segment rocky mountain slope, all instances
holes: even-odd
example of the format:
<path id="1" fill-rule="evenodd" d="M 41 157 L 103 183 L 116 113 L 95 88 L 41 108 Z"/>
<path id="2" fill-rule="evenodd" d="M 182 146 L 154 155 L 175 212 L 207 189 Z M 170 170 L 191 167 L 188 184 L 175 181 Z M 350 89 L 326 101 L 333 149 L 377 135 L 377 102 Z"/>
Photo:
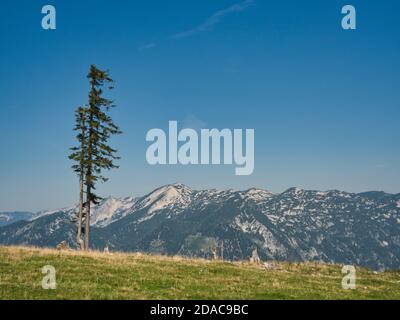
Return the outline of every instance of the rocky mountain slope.
<path id="1" fill-rule="evenodd" d="M 356 194 L 337 191 L 320 192 L 292 188 L 280 194 L 274 194 L 266 190 L 252 189 L 245 191 L 223 191 L 211 190 L 195 191 L 184 185 L 175 184 L 159 188 L 144 197 L 119 199 L 111 197 L 104 200 L 93 212 L 92 244 L 95 248 L 102 249 L 108 245 L 111 250 L 128 251 L 141 251 L 212 258 L 217 257 L 232 260 L 248 259 L 256 248 L 261 258 L 265 260 L 298 261 L 319 261 L 335 263 L 362 265 L 378 270 L 400 268 L 400 194 L 394 195 L 381 192 L 371 192 Z M 51 212 L 44 212 L 27 221 L 20 221 L 0 228 L 0 244 L 17 244 L 47 246 L 53 246 L 66 239 L 71 246 L 75 246 L 75 226 L 71 221 L 75 208 Z"/>

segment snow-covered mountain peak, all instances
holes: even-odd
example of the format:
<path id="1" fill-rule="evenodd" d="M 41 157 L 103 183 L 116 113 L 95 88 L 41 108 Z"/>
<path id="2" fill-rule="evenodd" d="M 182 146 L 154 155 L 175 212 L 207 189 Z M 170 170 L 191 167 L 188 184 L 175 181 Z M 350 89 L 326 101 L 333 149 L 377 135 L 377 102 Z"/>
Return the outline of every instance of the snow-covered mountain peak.
<path id="1" fill-rule="evenodd" d="M 174 189 L 181 190 L 192 191 L 192 189 L 184 184 L 180 183 L 172 183 L 174 184 L 170 184 L 163 187 L 165 187 L 176 188 Z"/>
<path id="2" fill-rule="evenodd" d="M 123 198 L 108 197 L 98 204 L 99 205 L 94 206 L 91 215 L 91 224 L 97 226 L 102 227 L 106 226 L 115 221 L 129 214 L 129 209 L 131 209 L 135 203 L 135 199 L 131 197 Z"/>
<path id="3" fill-rule="evenodd" d="M 167 208 L 178 206 L 183 208 L 189 205 L 193 191 L 188 187 L 182 184 L 171 184 L 159 188 L 155 190 L 146 196 L 140 199 L 136 206 L 139 208 L 148 208 L 148 214 Z"/>
<path id="4" fill-rule="evenodd" d="M 285 194 L 297 196 L 302 195 L 305 191 L 302 189 L 297 187 L 294 187 L 290 188 L 281 194 Z"/>
<path id="5" fill-rule="evenodd" d="M 255 188 L 251 188 L 251 189 L 241 192 L 241 194 L 244 198 L 248 200 L 259 201 L 267 200 L 274 196 L 274 193 L 271 192 L 267 190 Z"/>

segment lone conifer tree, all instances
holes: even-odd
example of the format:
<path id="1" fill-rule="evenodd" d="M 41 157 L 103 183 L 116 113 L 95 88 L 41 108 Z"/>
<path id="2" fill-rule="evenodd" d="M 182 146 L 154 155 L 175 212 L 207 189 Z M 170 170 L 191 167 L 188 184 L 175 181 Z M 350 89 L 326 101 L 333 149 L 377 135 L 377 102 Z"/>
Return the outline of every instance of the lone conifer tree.
<path id="1" fill-rule="evenodd" d="M 113 81 L 109 76 L 108 71 L 99 70 L 96 66 L 91 65 L 88 76 L 90 84 L 89 99 L 89 103 L 87 107 L 77 109 L 75 130 L 79 132 L 77 136 L 80 146 L 75 148 L 71 148 L 73 152 L 69 158 L 77 162 L 73 167 L 74 171 L 79 175 L 80 183 L 80 198 L 79 211 L 77 215 L 77 241 L 81 248 L 88 250 L 90 242 L 90 223 L 91 203 L 96 204 L 102 199 L 93 192 L 98 181 L 104 182 L 109 180 L 101 174 L 103 170 L 109 170 L 117 167 L 113 161 L 120 158 L 116 156 L 116 150 L 112 148 L 108 145 L 109 138 L 113 135 L 122 133 L 107 112 L 114 106 L 113 101 L 103 97 L 104 88 L 111 90 Z M 86 186 L 86 199 L 84 202 L 84 186 Z M 82 239 L 82 232 L 83 228 L 85 232 L 85 240 Z"/>
<path id="2" fill-rule="evenodd" d="M 89 105 L 87 111 L 88 131 L 87 146 L 87 155 L 85 163 L 86 206 L 85 215 L 85 248 L 89 250 L 90 238 L 90 223 L 91 203 L 97 204 L 101 198 L 96 195 L 93 191 L 98 181 L 106 182 L 108 179 L 102 175 L 102 171 L 117 168 L 113 161 L 120 158 L 116 156 L 116 150 L 112 148 L 108 145 L 109 138 L 113 135 L 122 133 L 107 112 L 114 106 L 113 101 L 103 97 L 104 88 L 111 90 L 113 89 L 112 84 L 114 82 L 109 76 L 108 71 L 99 70 L 96 66 L 91 65 L 88 76 L 90 84 L 89 101 Z"/>

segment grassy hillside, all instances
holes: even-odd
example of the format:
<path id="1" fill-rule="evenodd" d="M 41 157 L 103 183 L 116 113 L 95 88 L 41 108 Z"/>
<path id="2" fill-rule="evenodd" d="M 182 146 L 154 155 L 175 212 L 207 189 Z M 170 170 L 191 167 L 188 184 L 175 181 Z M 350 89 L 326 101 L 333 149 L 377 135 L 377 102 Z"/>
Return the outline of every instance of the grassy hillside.
<path id="1" fill-rule="evenodd" d="M 96 252 L 84 253 L 69 251 L 58 252 L 54 250 L 16 247 L 0 247 L 0 299 L 400 299 L 400 272 L 375 273 L 369 270 L 357 269 L 357 289 L 348 291 L 341 288 L 341 266 L 307 263 L 303 264 L 281 263 L 273 270 L 265 270 L 258 266 L 242 263 L 213 262 L 175 257 L 152 256 L 140 254 L 116 254 L 108 255 Z M 57 290 L 44 290 L 41 286 L 43 275 L 40 270 L 46 265 L 55 266 L 57 273 Z"/>

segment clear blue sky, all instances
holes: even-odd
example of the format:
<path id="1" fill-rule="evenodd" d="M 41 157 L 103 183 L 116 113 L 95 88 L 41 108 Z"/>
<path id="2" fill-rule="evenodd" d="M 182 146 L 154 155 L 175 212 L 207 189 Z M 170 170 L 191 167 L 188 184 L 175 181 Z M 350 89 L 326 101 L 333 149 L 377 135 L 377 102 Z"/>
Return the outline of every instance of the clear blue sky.
<path id="1" fill-rule="evenodd" d="M 400 192 L 400 58 L 400 2 L 396 0 L 341 1 L 299 0 L 268 1 L 260 0 L 136 1 L 66 0 L 60 1 L 2 0 L 0 15 L 0 87 L 1 94 L 0 117 L 0 210 L 33 210 L 57 208 L 74 204 L 77 198 L 78 182 L 70 168 L 71 163 L 67 158 L 68 148 L 74 144 L 73 113 L 75 107 L 87 101 L 87 69 L 91 63 L 110 70 L 117 83 L 113 95 L 119 107 L 112 114 L 125 133 L 113 140 L 113 145 L 121 152 L 120 169 L 109 174 L 111 180 L 98 188 L 101 195 L 134 196 L 142 195 L 161 185 L 180 181 L 194 188 L 225 188 L 244 189 L 254 186 L 280 192 L 293 186 L 311 189 L 339 189 L 354 192 L 381 190 L 394 193 Z M 232 166 L 180 166 L 150 167 L 145 160 L 146 143 L 145 136 L 149 129 L 159 127 L 166 129 L 169 120 L 177 120 L 181 124 L 211 128 L 255 128 L 255 173 L 248 177 L 236 177 Z M 57 31 L 41 30 L 41 7 L 46 4 L 54 4 L 57 10 Z M 351 3 L 357 8 L 357 31 L 344 31 L 341 27 L 341 7 Z"/>

